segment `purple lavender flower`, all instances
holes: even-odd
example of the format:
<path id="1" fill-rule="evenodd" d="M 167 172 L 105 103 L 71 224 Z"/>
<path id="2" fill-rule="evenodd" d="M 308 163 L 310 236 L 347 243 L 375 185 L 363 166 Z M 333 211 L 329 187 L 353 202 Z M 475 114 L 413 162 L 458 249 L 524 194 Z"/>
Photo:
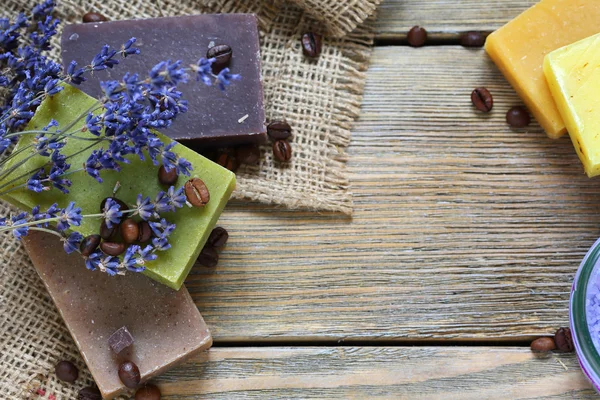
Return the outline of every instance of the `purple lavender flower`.
<path id="1" fill-rule="evenodd" d="M 115 64 L 116 66 L 120 62 L 113 57 L 118 53 L 107 45 L 104 45 L 102 49 L 93 59 L 89 66 L 92 71 L 97 71 L 104 70 L 108 68 L 112 68 Z"/>
<path id="2" fill-rule="evenodd" d="M 11 218 L 11 225 L 17 227 L 12 230 L 12 232 L 15 238 L 20 239 L 28 234 L 29 230 L 28 226 L 17 226 L 21 225 L 28 223 L 28 214 L 25 212 L 23 212 Z"/>
<path id="3" fill-rule="evenodd" d="M 103 272 L 107 273 L 108 275 L 113 276 L 120 273 L 119 269 L 120 261 L 118 257 L 110 256 L 104 256 L 98 264 L 98 268 Z"/>
<path id="4" fill-rule="evenodd" d="M 82 83 L 86 80 L 85 75 L 84 77 L 85 69 L 83 68 L 77 68 L 77 62 L 71 61 L 67 69 L 66 77 L 65 81 L 78 85 Z"/>
<path id="5" fill-rule="evenodd" d="M 46 189 L 42 183 L 43 177 L 45 173 L 45 172 L 43 168 L 36 172 L 28 179 L 27 184 L 27 189 L 37 193 L 39 193 L 45 190 Z"/>
<path id="6" fill-rule="evenodd" d="M 103 254 L 101 251 L 97 250 L 92 253 L 86 258 L 85 257 L 85 262 L 86 268 L 92 271 L 95 271 L 99 266 Z"/>
<path id="7" fill-rule="evenodd" d="M 133 48 L 132 45 L 136 42 L 136 38 L 132 36 L 127 42 L 122 45 L 121 50 L 120 52 L 122 57 L 125 58 L 129 55 L 136 54 L 136 55 L 140 53 L 140 50 L 137 48 Z"/>
<path id="8" fill-rule="evenodd" d="M 147 221 L 151 219 L 155 214 L 154 209 L 154 205 L 151 201 L 149 197 L 144 197 L 140 194 L 138 194 L 136 202 L 136 212 L 142 219 Z"/>
<path id="9" fill-rule="evenodd" d="M 212 64 L 217 60 L 214 58 L 207 59 L 205 58 L 200 58 L 195 67 L 196 71 L 196 80 L 201 81 L 208 86 L 212 86 Z"/>
<path id="10" fill-rule="evenodd" d="M 129 271 L 134 272 L 141 272 L 145 270 L 145 266 L 141 265 L 139 261 L 139 256 L 140 246 L 136 245 L 131 245 L 127 250 L 121 264 L 121 267 Z"/>
<path id="11" fill-rule="evenodd" d="M 111 198 L 108 198 L 104 206 L 103 215 L 104 220 L 108 228 L 112 228 L 113 224 L 117 226 L 120 222 L 123 214 L 120 210 L 120 205 Z"/>
<path id="12" fill-rule="evenodd" d="M 67 254 L 71 254 L 73 252 L 78 250 L 80 244 L 83 239 L 83 235 L 82 235 L 78 232 L 72 232 L 67 238 L 63 238 L 63 246 L 64 250 Z"/>
<path id="13" fill-rule="evenodd" d="M 224 69 L 220 71 L 216 78 L 219 86 L 222 91 L 225 91 L 226 87 L 230 85 L 232 80 L 241 80 L 241 75 L 237 74 L 231 74 L 229 68 L 224 68 Z"/>
<path id="14" fill-rule="evenodd" d="M 59 231 L 64 231 L 70 228 L 70 226 L 79 226 L 82 219 L 81 208 L 75 206 L 75 202 L 70 202 L 68 206 L 64 209 L 60 211 L 58 218 L 57 229 Z"/>

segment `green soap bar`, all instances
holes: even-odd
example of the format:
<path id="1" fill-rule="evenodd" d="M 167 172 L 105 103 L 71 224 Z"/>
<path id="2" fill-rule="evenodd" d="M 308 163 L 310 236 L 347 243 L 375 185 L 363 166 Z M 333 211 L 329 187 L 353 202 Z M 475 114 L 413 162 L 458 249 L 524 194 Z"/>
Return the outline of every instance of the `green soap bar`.
<path id="1" fill-rule="evenodd" d="M 170 222 L 176 224 L 176 229 L 169 238 L 172 248 L 159 254 L 158 260 L 147 263 L 145 274 L 151 278 L 172 288 L 178 290 L 192 267 L 215 225 L 235 186 L 235 174 L 181 145 L 177 145 L 172 150 L 187 160 L 193 165 L 192 177 L 197 177 L 203 180 L 210 192 L 210 202 L 202 208 L 184 206 L 173 213 L 164 213 L 164 217 Z M 158 168 L 149 159 L 142 161 L 135 155 L 130 155 L 131 164 L 124 164 L 120 172 L 112 171 L 101 171 L 102 185 L 84 171 L 77 172 L 67 176 L 72 182 L 70 193 L 65 194 L 55 189 L 37 194 L 22 187 L 4 195 L 4 199 L 24 210 L 29 211 L 38 204 L 43 211 L 55 202 L 63 208 L 73 201 L 81 208 L 83 214 L 98 214 L 101 200 L 111 195 L 117 181 L 122 185 L 115 196 L 129 204 L 134 204 L 139 193 L 154 199 L 157 193 L 168 189 L 158 183 Z M 59 123 L 59 127 L 65 127 L 92 106 L 96 100 L 68 84 L 64 90 L 43 102 L 28 125 L 28 130 L 40 130 L 53 119 Z M 7 182 L 14 178 L 41 167 L 46 163 L 47 158 L 35 156 L 25 162 L 0 183 Z M 85 236 L 99 232 L 101 218 L 84 218 L 78 230 Z M 90 145 L 88 140 L 69 139 L 62 153 L 68 156 Z M 91 149 L 68 159 L 72 170 L 80 168 L 88 158 Z M 24 135 L 17 144 L 15 152 L 32 143 L 35 135 Z M 24 159 L 31 152 L 27 150 L 9 161 L 5 168 L 10 168 Z M 181 187 L 189 177 L 180 176 L 175 186 Z M 27 181 L 23 177 L 6 188 L 11 188 Z M 163 135 L 157 134 L 165 145 L 173 141 Z M 94 137 L 88 132 L 77 132 L 80 137 Z M 85 118 L 77 125 L 84 126 Z M 92 148 L 102 147 L 102 143 Z"/>

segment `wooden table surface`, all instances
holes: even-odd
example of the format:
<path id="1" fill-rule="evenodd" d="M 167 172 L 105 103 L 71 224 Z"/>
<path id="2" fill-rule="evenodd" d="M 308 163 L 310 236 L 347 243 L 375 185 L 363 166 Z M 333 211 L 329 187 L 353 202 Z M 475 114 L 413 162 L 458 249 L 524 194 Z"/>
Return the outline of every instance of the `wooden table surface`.
<path id="1" fill-rule="evenodd" d="M 585 252 L 600 234 L 600 191 L 595 180 L 587 180 L 568 138 L 550 141 L 536 123 L 523 130 L 511 130 L 503 120 L 506 109 L 521 102 L 482 49 L 466 49 L 456 45 L 459 33 L 468 30 L 494 30 L 536 2 L 532 0 L 383 0 L 377 25 L 377 44 L 372 57 L 360 120 L 355 124 L 348 162 L 356 210 L 352 219 L 335 214 L 289 211 L 259 204 L 230 203 L 219 223 L 230 231 L 230 241 L 216 270 L 195 267 L 186 283 L 214 336 L 215 348 L 156 380 L 168 399 L 219 398 L 235 399 L 308 398 L 510 399 L 523 398 L 595 398 L 595 393 L 580 371 L 574 354 L 535 356 L 528 348 L 531 338 L 553 333 L 556 328 L 568 325 L 568 299 L 573 276 Z M 490 116 L 476 113 L 470 103 L 470 91 L 477 86 L 487 86 L 494 95 L 495 105 Z M 424 25 L 437 45 L 414 49 L 406 46 L 406 32 L 414 25 Z"/>

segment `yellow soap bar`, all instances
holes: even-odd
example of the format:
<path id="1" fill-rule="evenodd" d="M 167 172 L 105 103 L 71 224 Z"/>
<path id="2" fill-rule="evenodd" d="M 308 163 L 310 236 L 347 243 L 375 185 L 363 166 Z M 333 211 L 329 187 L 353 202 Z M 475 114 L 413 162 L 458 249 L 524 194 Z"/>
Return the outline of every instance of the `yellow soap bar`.
<path id="1" fill-rule="evenodd" d="M 600 33 L 572 44 L 561 48 L 552 52 L 545 57 L 544 64 L 544 72 L 551 92 L 577 152 L 584 166 L 584 170 L 589 177 L 600 175 Z"/>
<path id="2" fill-rule="evenodd" d="M 600 32 L 600 0 L 543 0 L 490 35 L 486 42 L 486 51 L 544 129 L 549 137 L 557 138 L 566 133 L 565 124 L 552 97 L 543 73 L 543 62 L 545 55 L 559 48 Z"/>

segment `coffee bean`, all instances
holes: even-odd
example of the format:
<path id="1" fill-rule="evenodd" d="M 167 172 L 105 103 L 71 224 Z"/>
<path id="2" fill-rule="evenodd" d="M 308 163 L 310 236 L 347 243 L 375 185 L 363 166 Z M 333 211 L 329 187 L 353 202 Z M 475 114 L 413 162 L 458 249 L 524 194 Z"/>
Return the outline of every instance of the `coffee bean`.
<path id="1" fill-rule="evenodd" d="M 126 361 L 119 366 L 118 373 L 120 379 L 125 386 L 129 388 L 134 388 L 138 386 L 140 382 L 141 378 L 139 369 L 136 364 L 130 361 Z"/>
<path id="2" fill-rule="evenodd" d="M 319 56 L 321 52 L 322 48 L 322 36 L 313 32 L 303 33 L 301 41 L 304 55 L 311 58 L 315 58 Z"/>
<path id="3" fill-rule="evenodd" d="M 216 161 L 216 163 L 229 170 L 233 172 L 234 172 L 238 169 L 239 165 L 236 159 L 231 155 L 226 152 L 222 152 L 218 157 Z"/>
<path id="4" fill-rule="evenodd" d="M 522 128 L 528 126 L 531 120 L 528 110 L 521 106 L 517 106 L 510 108 L 506 115 L 506 120 L 508 124 L 512 127 L 518 128 Z"/>
<path id="5" fill-rule="evenodd" d="M 283 121 L 275 121 L 270 123 L 267 127 L 267 133 L 269 137 L 273 140 L 281 140 L 288 139 L 291 135 L 291 126 L 287 122 Z"/>
<path id="6" fill-rule="evenodd" d="M 208 59 L 215 58 L 215 60 L 212 65 L 213 72 L 217 74 L 221 70 L 229 65 L 231 61 L 232 55 L 232 50 L 230 46 L 226 45 L 217 45 L 212 47 L 208 50 L 206 55 Z"/>
<path id="7" fill-rule="evenodd" d="M 574 351 L 574 345 L 570 328 L 565 327 L 563 328 L 559 328 L 556 332 L 554 337 L 554 341 L 558 350 L 562 352 L 570 352 Z"/>
<path id="8" fill-rule="evenodd" d="M 260 158 L 260 148 L 256 145 L 245 145 L 236 147 L 236 159 L 241 163 L 249 165 L 256 165 Z"/>
<path id="9" fill-rule="evenodd" d="M 108 240 L 114 237 L 119 227 L 118 225 L 113 224 L 112 228 L 108 228 L 104 220 L 101 223 L 99 233 L 101 238 L 105 240 Z"/>
<path id="10" fill-rule="evenodd" d="M 158 387 L 154 385 L 149 384 L 137 390 L 135 394 L 135 400 L 161 400 L 161 393 Z"/>
<path id="11" fill-rule="evenodd" d="M 118 256 L 124 253 L 126 249 L 126 245 L 124 243 L 108 242 L 105 241 L 100 244 L 100 249 L 106 254 L 112 256 Z"/>
<path id="12" fill-rule="evenodd" d="M 227 241 L 229 236 L 227 230 L 221 227 L 215 227 L 212 231 L 207 241 L 207 245 L 211 247 L 218 248 L 224 246 Z"/>
<path id="13" fill-rule="evenodd" d="M 209 202 L 210 198 L 210 194 L 208 189 L 205 184 L 201 179 L 197 178 L 192 178 L 185 183 L 184 188 L 185 194 L 188 202 L 196 207 L 203 207 Z"/>
<path id="14" fill-rule="evenodd" d="M 88 256 L 95 251 L 100 243 L 101 239 L 101 236 L 97 234 L 93 234 L 95 235 L 90 235 L 84 238 L 81 243 L 80 246 L 80 251 L 82 255 L 83 256 L 87 257 Z"/>
<path id="15" fill-rule="evenodd" d="M 107 201 L 110 198 L 119 205 L 119 210 L 122 211 L 129 209 L 129 207 L 126 203 L 119 199 L 115 197 L 108 197 L 104 199 L 103 199 L 100 205 L 100 211 L 101 213 L 104 212 L 104 208 Z"/>
<path id="16" fill-rule="evenodd" d="M 460 44 L 464 47 L 480 47 L 484 46 L 486 40 L 486 36 L 483 32 L 475 31 L 470 31 L 461 35 L 460 40 Z"/>
<path id="17" fill-rule="evenodd" d="M 531 350 L 534 352 L 548 352 L 553 350 L 556 348 L 555 341 L 550 337 L 541 337 L 539 338 L 534 340 L 531 344 Z"/>
<path id="18" fill-rule="evenodd" d="M 121 236 L 125 243 L 129 244 L 133 243 L 138 240 L 139 232 L 138 223 L 132 219 L 128 218 L 121 223 L 120 228 Z"/>
<path id="19" fill-rule="evenodd" d="M 107 18 L 101 14 L 96 12 L 89 12 L 85 14 L 84 14 L 81 20 L 85 23 L 95 23 L 107 21 Z"/>
<path id="20" fill-rule="evenodd" d="M 89 386 L 91 387 L 86 387 L 79 390 L 78 395 L 78 400 L 102 400 L 102 397 L 100 392 L 98 388 Z"/>
<path id="21" fill-rule="evenodd" d="M 474 106 L 480 111 L 485 112 L 489 112 L 493 107 L 493 98 L 490 92 L 485 88 L 481 87 L 473 90 L 471 94 L 471 100 Z"/>
<path id="22" fill-rule="evenodd" d="M 151 239 L 152 235 L 152 231 L 150 226 L 148 222 L 146 221 L 140 221 L 138 224 L 138 229 L 139 233 L 137 241 L 141 243 L 145 243 L 147 242 Z"/>
<path id="23" fill-rule="evenodd" d="M 170 186 L 175 185 L 178 179 L 178 177 L 176 169 L 174 168 L 167 172 L 165 167 L 162 164 L 158 171 L 158 179 L 160 184 Z"/>
<path id="24" fill-rule="evenodd" d="M 287 141 L 283 140 L 277 140 L 273 145 L 273 152 L 275 159 L 281 162 L 287 162 L 291 159 L 292 155 L 292 150 L 291 146 Z"/>
<path id="25" fill-rule="evenodd" d="M 77 367 L 73 363 L 69 361 L 60 361 L 55 367 L 55 371 L 57 378 L 63 381 L 71 383 L 75 382 L 77 380 L 79 372 Z"/>
<path id="26" fill-rule="evenodd" d="M 202 250 L 197 260 L 198 263 L 203 266 L 212 268 L 218 264 L 219 256 L 216 250 L 212 246 L 206 245 Z"/>
<path id="27" fill-rule="evenodd" d="M 413 26 L 408 33 L 407 38 L 409 45 L 413 47 L 420 47 L 424 45 L 427 39 L 427 31 L 423 28 L 419 26 Z"/>

